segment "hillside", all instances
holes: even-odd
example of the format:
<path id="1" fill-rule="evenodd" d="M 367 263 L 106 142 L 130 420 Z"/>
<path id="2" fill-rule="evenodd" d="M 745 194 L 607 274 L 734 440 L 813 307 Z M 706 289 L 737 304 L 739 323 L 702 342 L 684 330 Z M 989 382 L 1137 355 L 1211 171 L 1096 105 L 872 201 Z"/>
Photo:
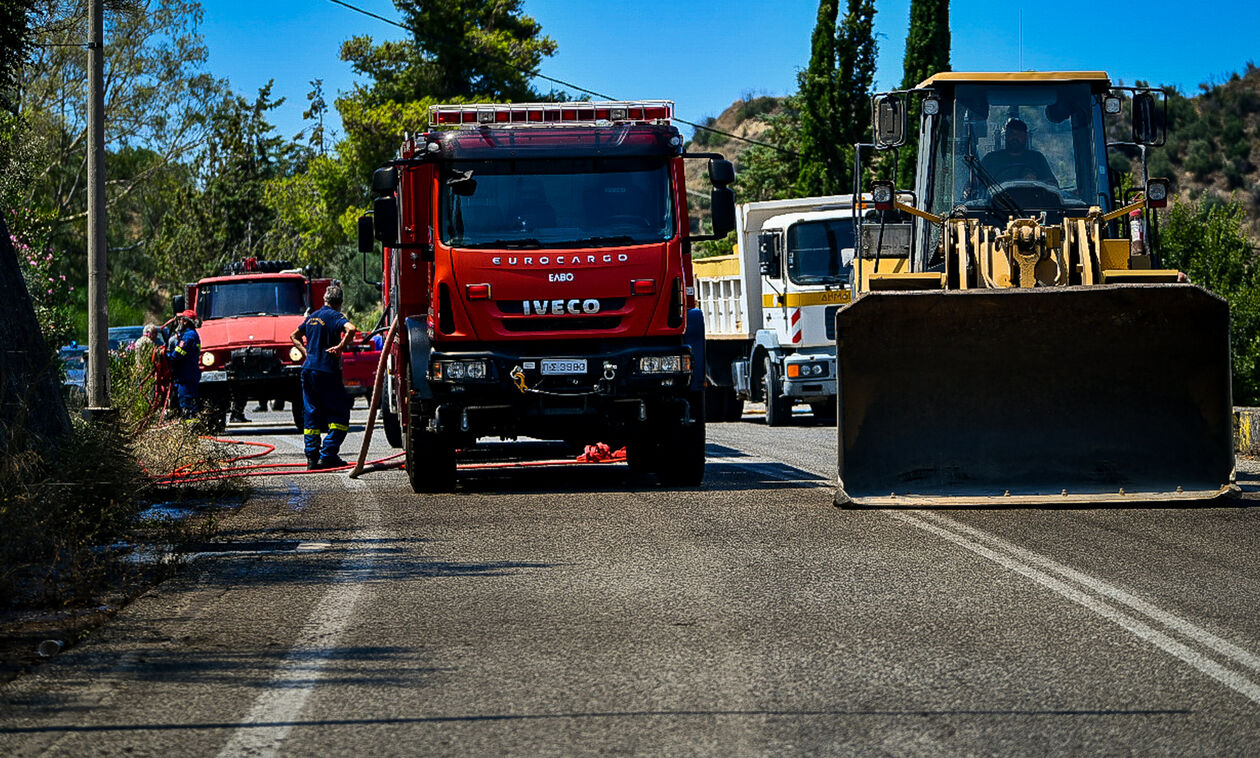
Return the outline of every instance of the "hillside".
<path id="1" fill-rule="evenodd" d="M 1200 84 L 1199 92 L 1189 97 L 1169 89 L 1168 110 L 1170 125 L 1167 144 L 1150 152 L 1149 175 L 1172 178 L 1176 194 L 1180 199 L 1237 198 L 1248 212 L 1250 235 L 1260 242 L 1260 68 L 1249 61 L 1242 72 L 1221 83 Z M 746 97 L 736 101 L 719 116 L 705 121 L 704 125 L 745 138 L 760 139 L 768 128 L 764 119 L 780 111 L 783 98 Z M 688 150 L 721 152 L 740 168 L 740 157 L 752 144 L 699 129 Z M 704 161 L 690 161 L 687 166 L 687 182 L 694 213 L 704 217 L 708 186 Z M 1126 121 L 1113 118 L 1109 127 L 1109 139 L 1122 142 L 1131 138 Z M 1113 168 L 1122 168 L 1123 156 L 1112 150 Z M 1131 171 L 1139 170 L 1135 160 Z"/>

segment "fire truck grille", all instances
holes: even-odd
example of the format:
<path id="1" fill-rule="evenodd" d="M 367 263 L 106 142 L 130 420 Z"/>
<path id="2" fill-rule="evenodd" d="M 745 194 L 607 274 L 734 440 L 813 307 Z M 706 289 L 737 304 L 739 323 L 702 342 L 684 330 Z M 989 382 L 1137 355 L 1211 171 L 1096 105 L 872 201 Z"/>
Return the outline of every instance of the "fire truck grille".
<path id="1" fill-rule="evenodd" d="M 506 318 L 502 320 L 503 328 L 508 331 L 517 333 L 534 332 L 568 332 L 606 330 L 611 330 L 620 326 L 621 320 L 620 316 L 593 316 L 589 317 L 523 318 Z"/>

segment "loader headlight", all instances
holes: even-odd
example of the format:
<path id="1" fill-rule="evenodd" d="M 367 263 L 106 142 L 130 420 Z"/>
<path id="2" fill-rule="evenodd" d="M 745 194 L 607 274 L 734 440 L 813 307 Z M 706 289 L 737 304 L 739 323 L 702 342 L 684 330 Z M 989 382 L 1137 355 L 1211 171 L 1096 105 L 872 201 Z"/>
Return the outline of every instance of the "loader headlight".
<path id="1" fill-rule="evenodd" d="M 877 210 L 890 210 L 893 205 L 894 186 L 892 182 L 888 181 L 878 181 L 873 183 L 872 188 L 872 200 Z"/>
<path id="2" fill-rule="evenodd" d="M 1160 208 L 1166 206 L 1168 195 L 1168 181 L 1165 179 L 1148 179 L 1146 190 L 1146 197 L 1148 205 L 1153 208 Z"/>

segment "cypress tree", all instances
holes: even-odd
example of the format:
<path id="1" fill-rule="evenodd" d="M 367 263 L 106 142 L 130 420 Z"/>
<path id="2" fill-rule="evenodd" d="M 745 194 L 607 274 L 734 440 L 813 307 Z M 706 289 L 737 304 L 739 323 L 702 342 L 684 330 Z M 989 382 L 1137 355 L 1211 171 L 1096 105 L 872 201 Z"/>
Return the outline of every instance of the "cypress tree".
<path id="1" fill-rule="evenodd" d="M 851 180 L 850 164 L 854 143 L 864 140 L 869 129 L 868 101 L 874 77 L 877 48 L 873 32 L 874 0 L 849 0 L 846 15 L 838 22 L 838 1 L 823 0 L 820 4 L 817 24 L 813 33 L 810 67 L 799 76 L 801 127 L 801 170 L 796 189 L 803 195 L 822 195 L 844 192 L 849 189 Z"/>
<path id="2" fill-rule="evenodd" d="M 949 0 L 912 0 L 910 10 L 910 20 L 904 59 L 903 89 L 911 89 L 933 74 L 950 70 Z M 920 111 L 917 100 L 912 100 L 909 115 L 911 126 L 906 145 L 901 151 L 898 185 L 907 188 L 913 185 L 918 136 L 917 128 Z"/>
<path id="3" fill-rule="evenodd" d="M 801 168 L 796 187 L 803 196 L 831 194 L 835 183 L 833 172 L 838 158 L 836 148 L 836 107 L 834 103 L 836 71 L 836 25 L 839 5 L 836 0 L 822 0 L 819 5 L 818 16 L 811 43 L 811 56 L 808 68 L 798 74 L 800 110 L 800 154 Z"/>
<path id="4" fill-rule="evenodd" d="M 839 192 L 850 191 L 853 178 L 851 170 L 855 143 L 870 141 L 871 122 L 870 111 L 870 97 L 873 89 L 878 49 L 874 34 L 874 0 L 849 0 L 848 11 L 839 29 L 837 49 L 839 76 L 837 95 L 837 117 L 840 126 L 837 136 L 843 151 L 842 163 L 837 174 L 840 179 Z"/>

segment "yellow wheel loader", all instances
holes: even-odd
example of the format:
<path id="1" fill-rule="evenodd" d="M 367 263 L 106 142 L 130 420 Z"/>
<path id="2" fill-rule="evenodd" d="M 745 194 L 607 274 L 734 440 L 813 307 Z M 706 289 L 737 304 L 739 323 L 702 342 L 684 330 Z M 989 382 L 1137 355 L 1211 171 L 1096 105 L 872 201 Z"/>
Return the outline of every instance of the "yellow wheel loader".
<path id="1" fill-rule="evenodd" d="M 853 301 L 836 313 L 839 454 L 836 504 L 866 506 L 1038 505 L 1200 501 L 1236 492 L 1232 434 L 1229 316 L 1226 302 L 1159 265 L 1156 209 L 1167 201 L 1168 181 L 1146 178 L 1146 150 L 1164 141 L 1164 99 L 1159 90 L 1114 86 L 1104 72 L 948 73 L 933 76 L 913 90 L 877 94 L 872 100 L 875 143 L 857 146 L 855 196 L 862 196 L 862 151 L 894 166 L 906 133 L 910 101 L 917 98 L 921 115 L 914 191 L 877 181 L 869 189 L 875 210 L 858 212 Z M 1141 159 L 1142 175 L 1127 194 L 1108 162 L 1110 150 Z M 1108 143 L 1104 124 L 1131 110 L 1133 140 Z"/>

